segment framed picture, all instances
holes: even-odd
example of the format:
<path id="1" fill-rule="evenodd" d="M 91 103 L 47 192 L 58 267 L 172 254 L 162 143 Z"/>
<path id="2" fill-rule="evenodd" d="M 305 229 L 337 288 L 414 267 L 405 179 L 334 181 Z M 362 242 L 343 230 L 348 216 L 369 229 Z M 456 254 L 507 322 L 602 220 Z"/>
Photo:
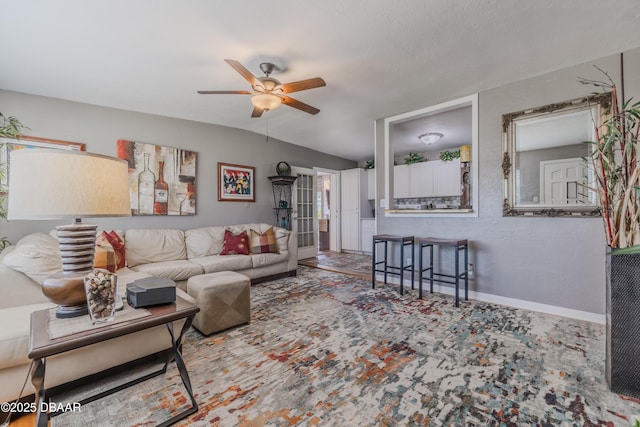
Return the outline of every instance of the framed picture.
<path id="1" fill-rule="evenodd" d="M 23 135 L 18 139 L 4 138 L 0 138 L 0 194 L 6 194 L 8 187 L 8 179 L 10 164 L 10 152 L 22 149 L 43 149 L 41 148 L 85 151 L 85 144 L 30 136 Z"/>
<path id="2" fill-rule="evenodd" d="M 197 153 L 193 151 L 127 140 L 117 140 L 117 157 L 127 161 L 129 168 L 129 178 L 131 213 L 136 216 L 141 215 L 164 215 L 191 216 L 196 214 L 196 173 Z"/>
<path id="3" fill-rule="evenodd" d="M 255 167 L 222 163 L 218 162 L 218 201 L 238 201 L 255 202 Z"/>

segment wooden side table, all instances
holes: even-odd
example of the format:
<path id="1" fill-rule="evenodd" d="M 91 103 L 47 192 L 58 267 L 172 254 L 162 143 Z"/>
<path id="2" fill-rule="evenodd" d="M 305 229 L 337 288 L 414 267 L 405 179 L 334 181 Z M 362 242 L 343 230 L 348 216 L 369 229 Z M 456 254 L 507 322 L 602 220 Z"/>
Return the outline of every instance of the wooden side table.
<path id="1" fill-rule="evenodd" d="M 376 272 L 384 272 L 384 283 L 387 284 L 387 275 L 399 275 L 400 279 L 400 294 L 403 295 L 404 291 L 403 281 L 405 271 L 411 271 L 411 287 L 414 288 L 414 236 L 402 236 L 383 234 L 373 235 L 372 260 L 372 288 L 375 288 L 375 278 Z M 388 258 L 388 243 L 396 243 L 400 244 L 400 266 L 389 265 Z M 379 243 L 384 243 L 384 256 L 383 260 L 378 262 L 376 259 L 376 248 Z M 405 266 L 405 246 L 411 246 L 411 262 Z M 376 268 L 382 263 L 383 269 Z"/>
<path id="2" fill-rule="evenodd" d="M 467 239 L 461 240 L 446 239 L 427 237 L 418 237 L 416 239 L 419 249 L 419 298 L 422 299 L 422 293 L 423 273 L 429 271 L 429 277 L 424 279 L 430 281 L 430 292 L 433 293 L 433 283 L 435 282 L 451 284 L 455 285 L 455 306 L 459 308 L 459 281 L 464 278 L 465 294 L 465 300 L 468 300 L 468 243 Z M 453 275 L 434 272 L 433 259 L 433 250 L 434 246 L 446 246 L 454 248 L 455 273 Z M 423 268 L 423 248 L 429 248 L 429 266 Z M 464 258 L 464 267 L 461 272 L 459 266 L 461 250 L 463 252 Z"/>
<path id="3" fill-rule="evenodd" d="M 177 296 L 175 303 L 146 308 L 152 314 L 148 316 L 118 323 L 106 324 L 102 328 L 88 330 L 54 339 L 50 339 L 48 331 L 49 310 L 42 310 L 32 313 L 31 320 L 29 358 L 34 361 L 35 366 L 32 372 L 31 380 L 36 390 L 36 403 L 37 407 L 36 426 L 41 427 L 47 427 L 50 414 L 42 411 L 42 402 L 48 402 L 45 384 L 45 377 L 46 359 L 51 356 L 87 346 L 125 335 L 162 325 L 166 325 L 170 335 L 173 352 L 177 367 L 184 386 L 191 399 L 191 407 L 158 425 L 160 427 L 167 427 L 188 416 L 198 411 L 198 406 L 194 397 L 190 380 L 181 352 L 181 342 L 184 334 L 190 326 L 196 313 L 200 310 L 196 305 Z M 166 372 L 167 367 L 172 358 L 170 354 L 164 365 L 160 370 L 153 372 L 80 401 L 81 405 L 91 402 Z M 176 337 L 173 330 L 173 322 L 182 319 L 186 319 L 179 335 Z"/>

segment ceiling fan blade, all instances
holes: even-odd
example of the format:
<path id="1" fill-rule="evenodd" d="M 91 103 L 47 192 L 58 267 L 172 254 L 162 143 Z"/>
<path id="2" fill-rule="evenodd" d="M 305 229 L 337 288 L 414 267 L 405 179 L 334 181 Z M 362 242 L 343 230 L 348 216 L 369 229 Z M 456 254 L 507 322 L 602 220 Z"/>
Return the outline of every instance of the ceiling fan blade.
<path id="1" fill-rule="evenodd" d="M 258 107 L 254 107 L 251 117 L 253 118 L 257 118 L 261 117 L 264 111 L 264 109 Z"/>
<path id="2" fill-rule="evenodd" d="M 225 61 L 248 81 L 252 86 L 257 86 L 262 84 L 252 73 L 236 60 L 229 59 L 225 59 Z"/>
<path id="3" fill-rule="evenodd" d="M 297 100 L 290 97 L 281 95 L 282 103 L 310 114 L 314 115 L 320 112 L 320 110 L 316 108 Z"/>
<path id="4" fill-rule="evenodd" d="M 202 94 L 252 94 L 252 92 L 246 91 L 197 91 L 197 93 Z"/>
<path id="5" fill-rule="evenodd" d="M 318 77 L 290 83 L 281 84 L 280 87 L 282 89 L 282 93 L 291 93 L 299 91 L 306 90 L 314 88 L 327 86 L 326 85 L 325 81 L 321 78 Z"/>

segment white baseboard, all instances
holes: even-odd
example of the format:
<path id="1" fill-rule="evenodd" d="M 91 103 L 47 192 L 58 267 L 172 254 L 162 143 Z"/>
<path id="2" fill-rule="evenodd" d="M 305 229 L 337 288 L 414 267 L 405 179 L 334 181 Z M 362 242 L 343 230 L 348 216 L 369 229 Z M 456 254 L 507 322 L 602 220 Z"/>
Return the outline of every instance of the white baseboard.
<path id="1" fill-rule="evenodd" d="M 605 324 L 605 315 L 562 307 L 539 303 L 507 297 L 469 290 L 469 298 L 480 301 L 533 311 L 570 318 L 601 324 Z M 455 290 L 453 286 L 443 286 L 434 282 L 434 292 L 450 295 L 455 295 Z M 388 282 L 399 285 L 399 277 L 394 277 L 388 276 Z M 464 283 L 461 283 L 460 292 L 460 299 L 464 300 Z M 405 289 L 410 289 L 411 285 L 410 279 L 405 279 L 404 283 Z M 423 282 L 423 292 L 429 293 L 428 282 Z M 380 283 L 384 280 L 384 274 L 377 274 L 376 277 Z"/>

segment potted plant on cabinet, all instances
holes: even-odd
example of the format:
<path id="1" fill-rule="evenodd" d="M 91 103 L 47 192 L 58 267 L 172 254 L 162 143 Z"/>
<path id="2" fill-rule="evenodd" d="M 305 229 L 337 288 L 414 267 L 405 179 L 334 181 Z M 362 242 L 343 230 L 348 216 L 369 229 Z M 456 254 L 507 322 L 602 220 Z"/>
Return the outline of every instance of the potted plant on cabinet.
<path id="1" fill-rule="evenodd" d="M 606 327 L 607 331 L 606 354 L 606 375 L 610 388 L 614 392 L 640 398 L 640 317 L 638 310 L 640 303 L 640 151 L 639 143 L 640 121 L 640 102 L 633 103 L 631 99 L 619 102 L 616 86 L 606 72 L 607 81 L 580 80 L 585 84 L 592 84 L 612 93 L 611 116 L 595 130 L 596 140 L 593 144 L 591 159 L 596 181 L 596 188 L 599 198 L 607 244 L 606 281 Z"/>
<path id="2" fill-rule="evenodd" d="M 21 134 L 22 129 L 28 129 L 19 120 L 12 116 L 6 117 L 0 111 L 0 137 L 3 138 L 18 139 Z M 6 220 L 7 216 L 7 209 L 6 205 L 7 199 L 5 188 L 0 188 L 0 220 Z M 2 162 L 0 165 L 0 182 L 3 182 L 6 176 L 7 171 L 6 162 Z M 0 252 L 10 243 L 6 237 L 0 237 Z M 5 144 L 0 141 L 0 151 L 5 149 Z"/>

